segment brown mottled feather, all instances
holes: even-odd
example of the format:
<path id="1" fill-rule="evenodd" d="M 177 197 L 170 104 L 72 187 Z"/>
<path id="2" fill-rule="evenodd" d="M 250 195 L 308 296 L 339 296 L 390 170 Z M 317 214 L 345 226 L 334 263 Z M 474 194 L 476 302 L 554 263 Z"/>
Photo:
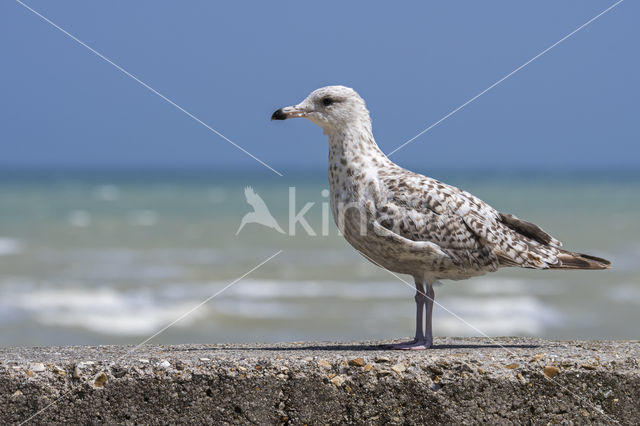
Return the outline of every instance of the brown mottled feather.
<path id="1" fill-rule="evenodd" d="M 597 269 L 610 269 L 610 261 L 590 255 L 560 250 L 560 254 L 557 256 L 559 263 L 549 266 L 554 269 L 591 269 L 589 270 Z"/>
<path id="2" fill-rule="evenodd" d="M 561 246 L 560 242 L 544 231 L 538 226 L 532 223 L 522 220 L 511 214 L 499 213 L 501 222 L 520 234 L 532 239 L 542 244 L 547 244 L 555 246 Z"/>

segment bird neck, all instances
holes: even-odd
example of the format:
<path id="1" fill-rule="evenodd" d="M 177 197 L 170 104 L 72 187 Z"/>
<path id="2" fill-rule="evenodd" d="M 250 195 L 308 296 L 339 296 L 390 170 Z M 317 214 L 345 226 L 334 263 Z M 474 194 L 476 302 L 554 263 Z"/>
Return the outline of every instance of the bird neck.
<path id="1" fill-rule="evenodd" d="M 344 168 L 344 166 L 354 166 L 358 168 L 372 166 L 381 166 L 391 162 L 379 148 L 373 136 L 370 122 L 368 123 L 355 123 L 355 125 L 347 126 L 337 130 L 325 132 L 329 135 L 329 159 L 330 167 Z"/>

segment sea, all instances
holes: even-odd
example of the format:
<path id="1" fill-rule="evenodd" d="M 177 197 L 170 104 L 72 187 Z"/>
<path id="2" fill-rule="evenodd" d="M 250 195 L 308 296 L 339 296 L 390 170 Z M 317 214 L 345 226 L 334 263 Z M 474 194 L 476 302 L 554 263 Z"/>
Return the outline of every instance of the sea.
<path id="1" fill-rule="evenodd" d="M 268 172 L 134 171 L 91 171 L 0 171 L 0 345 L 82 345 L 155 343 L 166 344 L 193 343 L 368 340 L 405 338 L 414 334 L 413 278 L 389 273 L 368 262 L 344 241 L 329 215 L 326 170 L 294 172 L 281 177 Z M 471 192 L 500 210 L 536 223 L 563 242 L 568 249 L 607 258 L 613 263 L 610 271 L 537 271 L 512 268 L 464 281 L 445 281 L 435 288 L 434 335 L 439 336 L 532 336 L 559 339 L 639 339 L 640 320 L 640 172 L 587 171 L 573 172 L 423 172 Z"/>

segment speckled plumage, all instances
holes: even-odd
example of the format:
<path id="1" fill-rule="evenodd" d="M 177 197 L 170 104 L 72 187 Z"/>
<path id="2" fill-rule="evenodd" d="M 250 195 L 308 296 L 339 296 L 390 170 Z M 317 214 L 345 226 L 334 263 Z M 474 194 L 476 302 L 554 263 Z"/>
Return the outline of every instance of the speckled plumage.
<path id="1" fill-rule="evenodd" d="M 394 272 L 413 275 L 417 286 L 426 283 L 428 290 L 437 279 L 463 279 L 494 271 L 504 266 L 515 266 L 538 269 L 558 268 L 567 269 L 605 269 L 610 264 L 606 260 L 562 250 L 560 242 L 535 225 L 521 220 L 512 215 L 501 213 L 468 192 L 402 168 L 385 156 L 374 141 L 369 113 L 362 98 L 352 89 L 341 86 L 330 86 L 313 91 L 301 104 L 276 111 L 272 118 L 304 117 L 321 126 L 329 138 L 329 180 L 333 215 L 339 229 L 350 244 L 373 262 Z M 427 326 L 430 335 L 430 312 Z"/>

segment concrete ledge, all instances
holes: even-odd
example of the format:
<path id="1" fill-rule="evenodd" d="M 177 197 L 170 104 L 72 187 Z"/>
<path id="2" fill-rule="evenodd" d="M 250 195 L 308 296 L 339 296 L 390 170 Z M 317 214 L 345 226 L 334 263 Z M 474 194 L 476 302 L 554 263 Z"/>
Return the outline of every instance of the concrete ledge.
<path id="1" fill-rule="evenodd" d="M 106 423 L 145 424 L 187 423 L 331 424 L 346 423 L 391 424 L 436 423 L 452 424 L 495 423 L 559 423 L 636 424 L 640 418 L 640 342 L 555 341 L 521 338 L 445 338 L 436 340 L 437 348 L 427 351 L 382 351 L 375 342 L 343 343 L 293 343 L 277 344 L 145 346 L 132 352 L 133 347 L 117 346 L 85 347 L 0 348 L 0 424 L 13 424 L 23 422 L 50 404 L 47 409 L 28 422 L 32 424 Z"/>

